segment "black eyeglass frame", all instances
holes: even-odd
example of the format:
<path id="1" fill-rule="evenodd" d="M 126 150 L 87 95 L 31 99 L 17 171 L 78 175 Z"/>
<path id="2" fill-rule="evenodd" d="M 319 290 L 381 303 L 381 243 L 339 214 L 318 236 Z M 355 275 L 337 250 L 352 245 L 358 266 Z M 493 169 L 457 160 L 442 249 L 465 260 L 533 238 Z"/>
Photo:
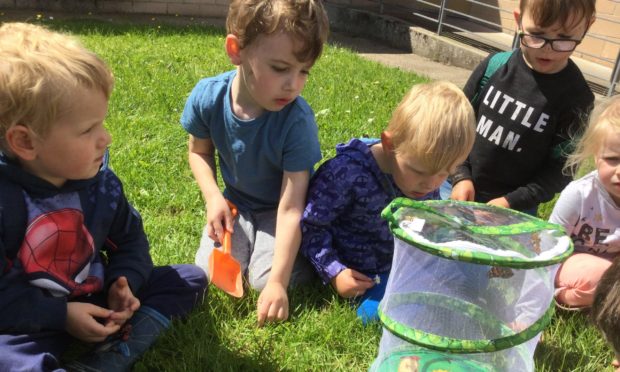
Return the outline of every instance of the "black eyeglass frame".
<path id="1" fill-rule="evenodd" d="M 570 52 L 574 51 L 577 47 L 581 43 L 583 39 L 578 40 L 574 39 L 558 38 L 560 39 L 551 39 L 541 36 L 528 34 L 522 31 L 518 33 L 520 40 L 521 44 L 529 48 L 536 49 L 540 49 L 544 48 L 548 44 L 550 44 L 552 49 L 557 52 Z M 568 50 L 559 50 L 554 47 L 554 43 L 559 41 L 570 41 L 575 43 L 572 49 Z M 541 46 L 536 46 L 528 45 L 524 40 L 523 36 L 526 36 L 539 39 L 545 41 Z"/>
<path id="2" fill-rule="evenodd" d="M 521 44 L 529 48 L 536 49 L 540 49 L 544 48 L 549 43 L 553 51 L 560 52 L 571 52 L 575 50 L 577 46 L 581 44 L 589 28 L 588 26 L 580 39 L 574 39 L 564 38 L 552 39 L 537 35 L 528 34 L 524 32 L 521 24 L 519 21 L 519 32 L 517 33 Z M 570 50 L 557 50 L 554 46 L 555 41 L 570 41 L 575 42 L 574 47 Z M 526 44 L 523 40 L 523 36 L 527 36 L 540 39 L 544 41 L 544 42 L 541 46 L 537 47 L 530 46 Z"/>

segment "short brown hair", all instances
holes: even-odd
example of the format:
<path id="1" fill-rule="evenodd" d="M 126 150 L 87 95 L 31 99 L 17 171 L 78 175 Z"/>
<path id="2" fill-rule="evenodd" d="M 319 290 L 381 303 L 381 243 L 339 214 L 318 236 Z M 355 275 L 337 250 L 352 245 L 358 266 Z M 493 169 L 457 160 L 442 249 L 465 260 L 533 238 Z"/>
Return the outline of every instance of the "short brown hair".
<path id="1" fill-rule="evenodd" d="M 264 34 L 268 35 L 281 31 L 288 33 L 302 42 L 304 46 L 296 55 L 297 59 L 302 62 L 310 61 L 315 62 L 322 53 L 323 46 L 327 39 L 329 31 L 329 22 L 321 0 L 233 0 L 230 5 L 226 22 L 227 32 L 238 37 L 241 49 L 249 46 L 259 35 Z"/>
<path id="2" fill-rule="evenodd" d="M 439 81 L 434 83 L 417 84 L 408 92 L 395 110 L 386 130 L 391 136 L 395 153 L 415 159 L 422 164 L 430 171 L 436 173 L 453 166 L 470 152 L 475 140 L 475 118 L 473 109 L 468 99 L 458 87 L 451 82 Z"/>
<path id="3" fill-rule="evenodd" d="M 522 16 L 528 10 L 536 25 L 542 27 L 548 27 L 553 25 L 559 23 L 568 27 L 574 27 L 585 19 L 587 23 L 595 15 L 595 6 L 596 0 L 520 0 L 520 11 Z"/>
<path id="4" fill-rule="evenodd" d="M 113 87 L 113 76 L 105 63 L 97 55 L 83 47 L 76 39 L 71 36 L 48 30 L 41 26 L 23 23 L 5 23 L 0 28 L 0 150 L 8 154 L 8 148 L 5 141 L 5 136 L 8 129 L 17 124 L 26 125 L 43 138 L 48 133 L 50 124 L 57 119 L 60 112 L 66 108 L 77 88 L 100 89 L 108 99 Z"/>
<path id="5" fill-rule="evenodd" d="M 602 276 L 598 284 L 596 289 L 592 306 L 590 316 L 595 325 L 601 332 L 616 354 L 620 354 L 620 258 L 616 258 Z"/>

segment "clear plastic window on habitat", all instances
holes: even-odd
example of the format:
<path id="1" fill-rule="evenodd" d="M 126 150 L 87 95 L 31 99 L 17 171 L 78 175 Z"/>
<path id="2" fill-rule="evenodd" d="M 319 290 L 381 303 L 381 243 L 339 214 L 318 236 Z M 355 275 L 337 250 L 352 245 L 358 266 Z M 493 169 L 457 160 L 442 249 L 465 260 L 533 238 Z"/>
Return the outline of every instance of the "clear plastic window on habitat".
<path id="1" fill-rule="evenodd" d="M 395 247 L 392 268 L 384 297 L 379 306 L 379 316 L 384 328 L 378 356 L 370 369 L 382 371 L 413 371 L 434 370 L 457 371 L 534 371 L 533 354 L 541 332 L 549 323 L 553 314 L 554 278 L 558 265 L 572 253 L 572 242 L 559 226 L 520 212 L 478 203 L 443 200 L 421 202 L 398 197 L 382 213 L 395 237 Z"/>

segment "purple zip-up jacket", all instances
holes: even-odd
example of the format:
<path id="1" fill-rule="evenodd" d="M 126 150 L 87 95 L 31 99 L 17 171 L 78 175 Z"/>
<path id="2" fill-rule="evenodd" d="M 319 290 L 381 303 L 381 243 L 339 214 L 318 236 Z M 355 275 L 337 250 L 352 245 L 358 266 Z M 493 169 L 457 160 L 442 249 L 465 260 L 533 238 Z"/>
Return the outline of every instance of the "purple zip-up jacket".
<path id="1" fill-rule="evenodd" d="M 367 140 L 352 139 L 348 144 L 340 144 L 336 147 L 337 155 L 323 164 L 312 178 L 308 191 L 307 204 L 301 221 L 302 233 L 301 252 L 312 264 L 324 283 L 328 283 L 338 274 L 345 269 L 350 268 L 370 276 L 390 271 L 394 247 L 393 238 L 386 221 L 380 217 L 381 211 L 396 197 L 403 196 L 390 175 L 383 173 L 376 162 L 370 150 L 370 146 L 379 143 L 379 139 Z M 419 200 L 439 199 L 439 191 L 435 190 Z"/>

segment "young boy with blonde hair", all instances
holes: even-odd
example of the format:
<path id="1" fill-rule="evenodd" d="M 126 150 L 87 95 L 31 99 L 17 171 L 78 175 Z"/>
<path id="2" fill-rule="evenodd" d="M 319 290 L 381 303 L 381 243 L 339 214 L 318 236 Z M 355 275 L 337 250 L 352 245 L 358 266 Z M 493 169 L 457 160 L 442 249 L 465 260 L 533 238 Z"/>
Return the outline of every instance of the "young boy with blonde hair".
<path id="1" fill-rule="evenodd" d="M 491 76 L 486 84 L 480 84 L 496 55 L 491 55 L 474 70 L 463 91 L 473 102 L 477 120 L 477 138 L 472 152 L 452 177 L 453 188 L 450 197 L 456 200 L 472 200 L 515 209 L 535 214 L 539 204 L 550 200 L 569 183 L 572 178 L 561 171 L 572 146 L 572 137 L 579 134 L 585 125 L 594 97 L 582 74 L 570 57 L 575 48 L 580 44 L 595 18 L 595 0 L 521 0 L 519 8 L 513 13 L 519 29 L 520 48 L 509 55 L 509 59 Z"/>
<path id="2" fill-rule="evenodd" d="M 320 55 L 328 34 L 328 20 L 320 0 L 233 0 L 230 5 L 227 21 L 226 52 L 236 69 L 201 81 L 196 85 L 186 103 L 181 122 L 189 135 L 189 163 L 207 205 L 207 220 L 195 262 L 205 269 L 215 244 L 222 241 L 224 229 L 232 232 L 232 254 L 247 274 L 250 286 L 261 291 L 257 306 L 258 324 L 262 325 L 266 321 L 285 320 L 288 316 L 288 302 L 287 289 L 289 282 L 297 284 L 308 279 L 312 273 L 303 260 L 296 260 L 301 234 L 299 224 L 304 205 L 308 182 L 315 163 L 321 158 L 317 127 L 312 109 L 300 95 L 313 65 Z M 225 189 L 222 194 L 217 183 L 216 152 Z M 227 200 L 237 206 L 239 216 L 233 219 Z"/>
<path id="3" fill-rule="evenodd" d="M 202 270 L 194 265 L 179 265 L 154 268 L 140 217 L 124 196 L 121 182 L 107 166 L 107 148 L 112 140 L 104 125 L 114 78 L 103 61 L 71 37 L 36 26 L 22 23 L 6 23 L 0 27 L 0 351 L 0 370 L 56 370 L 60 368 L 59 356 L 69 346 L 72 337 L 85 342 L 103 342 L 91 353 L 72 363 L 69 368 L 81 370 L 128 370 L 170 324 L 171 318 L 185 316 L 204 295 L 206 279 Z"/>
<path id="4" fill-rule="evenodd" d="M 367 140 L 353 139 L 347 144 L 337 145 L 337 155 L 323 164 L 311 180 L 306 206 L 302 220 L 302 238 L 301 251 L 310 261 L 325 284 L 331 283 L 340 296 L 348 298 L 361 296 L 371 301 L 360 315 L 366 321 L 376 316 L 376 304 L 382 298 L 392 262 L 394 242 L 387 223 L 380 216 L 382 210 L 396 197 L 404 196 L 414 199 L 439 199 L 439 187 L 458 164 L 464 160 L 474 143 L 475 130 L 473 109 L 464 94 L 453 84 L 446 81 L 416 85 L 407 93 L 396 109 L 380 140 Z"/>

